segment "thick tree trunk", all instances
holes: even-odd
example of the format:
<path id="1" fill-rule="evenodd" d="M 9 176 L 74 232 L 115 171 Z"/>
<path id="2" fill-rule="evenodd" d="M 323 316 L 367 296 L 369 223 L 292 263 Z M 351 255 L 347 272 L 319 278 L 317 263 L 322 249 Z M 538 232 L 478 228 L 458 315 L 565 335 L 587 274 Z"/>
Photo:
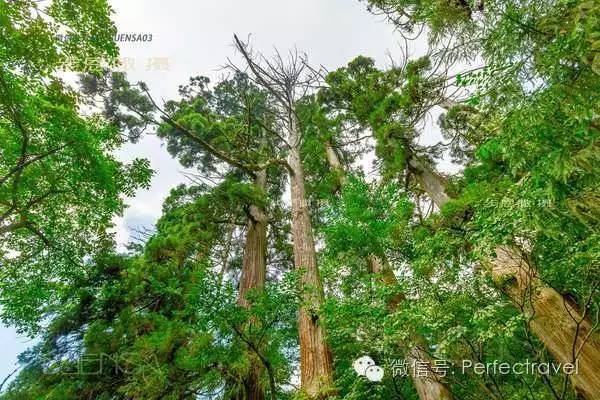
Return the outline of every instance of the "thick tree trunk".
<path id="1" fill-rule="evenodd" d="M 534 268 L 516 251 L 507 247 L 499 247 L 495 250 L 496 256 L 491 262 L 491 272 L 493 278 L 516 306 L 520 308 L 529 320 L 529 325 L 532 331 L 544 344 L 555 360 L 561 363 L 577 363 L 577 372 L 568 376 L 578 395 L 586 399 L 600 399 L 600 341 L 589 319 L 581 313 L 578 308 L 553 289 L 546 286 L 541 282 Z"/>
<path id="2" fill-rule="evenodd" d="M 412 379 L 419 396 L 420 400 L 450 400 L 453 398 L 450 392 L 435 371 L 430 368 L 427 374 L 419 374 L 414 367 L 417 365 L 432 365 L 431 359 L 421 346 L 425 339 L 415 336 L 413 340 L 419 344 L 412 348 L 407 354 L 406 360 L 409 366 Z M 390 286 L 398 285 L 397 279 L 387 261 L 381 259 L 375 255 L 372 254 L 368 256 L 367 261 L 369 268 L 372 273 L 379 274 L 383 283 Z M 328 140 L 325 144 L 326 153 L 328 162 L 332 170 L 338 174 L 340 186 L 343 186 L 347 181 L 345 170 L 340 161 L 338 156 L 330 142 Z M 387 306 L 391 312 L 395 311 L 399 305 L 405 298 L 404 293 L 398 293 L 388 300 Z"/>
<path id="3" fill-rule="evenodd" d="M 303 303 L 300 308 L 299 315 L 299 331 L 301 382 L 302 388 L 308 396 L 324 398 L 333 393 L 333 370 L 332 355 L 329 347 L 326 342 L 324 329 L 319 322 L 318 312 L 324 297 L 323 289 L 316 261 L 316 253 L 311 220 L 305 194 L 304 179 L 304 171 L 299 150 L 300 136 L 295 119 L 292 115 L 289 141 L 291 145 L 288 162 L 293 172 L 290 177 L 291 183 L 292 227 L 294 262 L 296 268 L 303 270 L 302 281 L 304 292 Z"/>
<path id="4" fill-rule="evenodd" d="M 484 264 L 488 265 L 492 276 L 502 290 L 530 319 L 529 325 L 532 331 L 542 342 L 555 359 L 562 364 L 577 362 L 578 372 L 568 376 L 577 393 L 583 398 L 593 400 L 600 399 L 600 380 L 598 376 L 600 369 L 600 342 L 589 319 L 559 293 L 541 282 L 534 268 L 514 249 L 500 245 L 496 250 L 496 257 L 491 260 L 484 260 Z M 437 174 L 433 169 L 416 158 L 411 158 L 409 165 L 414 169 L 421 185 L 432 199 L 439 209 L 450 199 L 445 192 L 446 179 Z"/>
<path id="5" fill-rule="evenodd" d="M 246 296 L 250 290 L 262 290 L 265 284 L 266 272 L 266 254 L 267 218 L 263 210 L 258 205 L 250 205 L 249 212 L 241 275 L 238 296 L 238 305 L 247 308 L 251 305 Z M 241 386 L 234 396 L 234 400 L 263 400 L 265 396 L 264 388 L 259 384 L 263 368 L 261 360 L 252 350 L 248 349 L 247 354 L 250 361 L 250 368 L 241 379 Z M 255 186 L 264 189 L 266 185 L 266 170 L 256 171 Z M 250 325 L 256 321 L 249 321 Z M 242 332 L 247 328 L 242 327 Z"/>

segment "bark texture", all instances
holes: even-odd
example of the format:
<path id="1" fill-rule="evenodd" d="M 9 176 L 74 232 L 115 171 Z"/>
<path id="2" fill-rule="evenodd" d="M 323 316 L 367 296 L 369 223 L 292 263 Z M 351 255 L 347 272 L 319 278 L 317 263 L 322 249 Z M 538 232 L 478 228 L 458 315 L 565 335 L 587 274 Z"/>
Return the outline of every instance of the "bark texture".
<path id="1" fill-rule="evenodd" d="M 332 353 L 326 342 L 324 329 L 319 322 L 318 312 L 324 297 L 323 289 L 316 260 L 316 253 L 310 213 L 306 199 L 304 181 L 304 171 L 299 151 L 300 136 L 295 118 L 291 116 L 292 120 L 289 141 L 291 145 L 288 162 L 293 172 L 290 177 L 291 183 L 292 226 L 293 248 L 295 267 L 303 269 L 302 280 L 304 291 L 303 303 L 299 311 L 299 330 L 301 381 L 302 389 L 311 397 L 325 398 L 333 393 L 333 370 Z"/>
<path id="2" fill-rule="evenodd" d="M 267 218 L 263 210 L 258 205 L 250 205 L 247 226 L 246 240 L 245 244 L 238 297 L 238 304 L 245 307 L 249 306 L 246 296 L 249 289 L 264 289 L 266 273 L 266 250 Z M 256 172 L 255 185 L 264 190 L 266 183 L 266 171 L 263 170 Z"/>
<path id="3" fill-rule="evenodd" d="M 238 305 L 247 308 L 251 306 L 246 296 L 250 290 L 262 290 L 265 284 L 266 272 L 266 255 L 267 245 L 266 241 L 267 231 L 267 218 L 263 209 L 256 205 L 250 205 L 247 226 L 241 275 L 238 294 Z M 234 394 L 233 400 L 265 400 L 264 388 L 260 384 L 260 377 L 264 369 L 261 360 L 253 350 L 247 349 L 250 362 L 249 370 L 241 378 L 239 390 Z M 266 185 L 266 170 L 260 170 L 255 173 L 255 185 L 263 190 Z M 249 324 L 257 323 L 250 320 Z M 246 327 L 242 327 L 242 333 Z"/>
<path id="4" fill-rule="evenodd" d="M 580 312 L 578 308 L 553 289 L 543 285 L 536 273 L 535 269 L 531 267 L 527 260 L 516 251 L 507 247 L 499 247 L 495 249 L 496 257 L 491 263 L 492 276 L 501 288 L 516 305 L 521 308 L 530 321 L 529 325 L 532 331 L 544 344 L 553 357 L 560 363 L 577 363 L 577 372 L 568 376 L 578 395 L 586 399 L 600 399 L 600 342 L 589 319 Z"/>
<path id="5" fill-rule="evenodd" d="M 483 264 L 488 265 L 492 276 L 502 291 L 528 316 L 530 329 L 542 342 L 555 360 L 561 363 L 578 363 L 578 372 L 568 376 L 570 381 L 580 398 L 592 400 L 600 399 L 600 341 L 590 320 L 576 307 L 555 290 L 544 285 L 539 278 L 535 270 L 522 255 L 514 249 L 504 246 L 500 246 L 495 249 L 496 257 L 491 260 L 483 260 Z M 427 165 L 414 157 L 408 162 L 413 169 L 421 168 L 416 174 L 422 186 L 439 209 L 450 199 L 445 192 L 446 180 Z"/>

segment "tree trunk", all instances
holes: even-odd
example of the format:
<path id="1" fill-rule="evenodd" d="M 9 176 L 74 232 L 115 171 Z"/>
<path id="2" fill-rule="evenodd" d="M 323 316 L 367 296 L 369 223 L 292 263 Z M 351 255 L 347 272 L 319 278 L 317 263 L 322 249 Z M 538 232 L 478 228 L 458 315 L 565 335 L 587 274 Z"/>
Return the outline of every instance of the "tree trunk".
<path id="1" fill-rule="evenodd" d="M 263 369 L 257 356 L 253 354 L 249 354 L 251 362 L 250 369 L 246 376 L 242 377 L 242 385 L 238 391 L 232 396 L 231 400 L 265 400 L 265 394 L 262 386 L 260 385 L 259 378 Z"/>
<path id="2" fill-rule="evenodd" d="M 264 287 L 266 274 L 266 247 L 267 219 L 264 211 L 258 206 L 250 204 L 246 237 L 238 297 L 238 304 L 247 308 L 249 305 L 246 296 L 249 289 L 261 289 Z M 263 190 L 266 185 L 266 170 L 256 171 L 255 185 Z"/>
<path id="3" fill-rule="evenodd" d="M 514 249 L 504 246 L 495 248 L 496 256 L 493 260 L 483 260 L 483 264 L 488 265 L 492 276 L 500 288 L 511 300 L 519 308 L 530 318 L 529 325 L 532 331 L 542 342 L 553 357 L 562 364 L 578 362 L 578 371 L 568 377 L 579 396 L 592 400 L 600 399 L 600 380 L 597 375 L 600 370 L 600 342 L 589 319 L 579 311 L 577 307 L 569 302 L 559 293 L 541 282 L 534 268 Z M 422 161 L 412 157 L 408 164 L 413 168 L 422 187 L 432 199 L 439 209 L 450 199 L 445 192 L 446 180 Z"/>
<path id="4" fill-rule="evenodd" d="M 248 309 L 250 305 L 247 295 L 250 290 L 262 290 L 265 284 L 266 272 L 266 254 L 267 218 L 263 210 L 258 205 L 250 205 L 249 212 L 241 275 L 238 296 L 238 305 Z M 241 377 L 241 387 L 232 397 L 236 400 L 263 400 L 265 396 L 264 390 L 260 383 L 260 379 L 263 369 L 262 361 L 252 350 L 248 349 L 247 356 L 250 361 L 250 366 L 245 375 Z M 260 170 L 255 173 L 255 185 L 263 190 L 266 185 L 266 170 Z M 247 323 L 252 324 L 257 322 L 252 320 Z M 259 350 L 260 344 L 256 344 Z M 245 327 L 240 331 L 244 332 Z"/>
<path id="5" fill-rule="evenodd" d="M 419 396 L 420 400 L 451 400 L 453 397 L 436 372 L 430 368 L 425 376 L 421 376 L 414 367 L 419 363 L 425 363 L 424 365 L 431 366 L 432 362 L 428 354 L 420 346 L 425 342 L 423 338 L 414 335 L 413 340 L 420 345 L 414 346 L 407 354 L 406 360 L 409 366 L 412 379 Z M 390 286 L 397 285 L 397 279 L 388 263 L 375 255 L 372 254 L 368 256 L 367 261 L 369 268 L 372 273 L 379 274 L 383 283 Z M 325 145 L 328 162 L 332 170 L 338 174 L 340 186 L 343 186 L 347 181 L 347 176 L 338 156 L 331 143 L 328 140 Z M 395 311 L 399 305 L 405 298 L 404 293 L 398 293 L 389 300 L 387 306 L 391 312 Z"/>
<path id="6" fill-rule="evenodd" d="M 376 274 L 380 275 L 381 281 L 385 284 L 389 286 L 397 285 L 398 281 L 387 260 L 381 260 L 381 258 L 372 254 L 367 257 L 367 262 L 370 272 Z M 388 309 L 391 311 L 395 311 L 397 307 L 405 298 L 404 293 L 398 293 L 388 301 Z"/>
<path id="7" fill-rule="evenodd" d="M 431 358 L 428 353 L 424 350 L 427 346 L 424 338 L 416 334 L 412 334 L 411 339 L 415 344 L 407 353 L 406 359 L 414 386 L 417 391 L 420 400 L 452 400 L 453 397 L 450 391 L 442 380 L 442 376 L 437 373 Z M 397 285 L 397 280 L 388 263 L 371 254 L 368 258 L 368 262 L 371 272 L 380 274 L 383 282 L 388 285 Z M 388 301 L 388 308 L 392 311 L 396 310 L 405 297 L 403 293 L 398 293 Z M 426 373 L 422 373 L 416 367 L 417 365 L 422 366 L 427 368 Z"/>
<path id="8" fill-rule="evenodd" d="M 292 227 L 294 262 L 296 268 L 303 269 L 301 281 L 303 289 L 303 302 L 299 311 L 299 331 L 301 382 L 302 388 L 308 396 L 313 397 L 326 398 L 333 394 L 333 370 L 332 355 L 329 347 L 326 343 L 324 328 L 320 325 L 318 313 L 324 297 L 323 289 L 316 261 L 316 254 L 310 214 L 305 194 L 304 179 L 304 172 L 299 150 L 300 142 L 300 137 L 295 116 L 290 116 L 291 122 L 289 137 L 290 149 L 288 162 L 293 172 L 290 177 L 291 183 Z"/>
<path id="9" fill-rule="evenodd" d="M 325 146 L 326 154 L 328 162 L 332 170 L 337 174 L 339 184 L 335 192 L 339 191 L 340 187 L 347 183 L 347 178 L 345 170 L 340 161 L 338 155 L 332 145 L 330 141 L 326 141 Z"/>
<path id="10" fill-rule="evenodd" d="M 492 276 L 502 290 L 512 301 L 515 305 L 521 309 L 529 320 L 529 325 L 532 331 L 543 343 L 555 360 L 561 363 L 577 363 L 577 372 L 568 376 L 578 395 L 586 399 L 600 399 L 600 341 L 589 319 L 581 313 L 577 306 L 568 301 L 555 290 L 544 285 L 539 278 L 534 268 L 516 251 L 508 247 L 500 246 L 495 249 L 496 256 L 491 262 L 491 270 Z"/>
<path id="11" fill-rule="evenodd" d="M 451 400 L 454 398 L 451 393 L 443 382 L 433 366 L 432 360 L 421 344 L 416 344 L 408 353 L 406 358 L 408 366 L 420 400 Z M 415 367 L 419 365 L 427 368 L 426 373 L 422 373 L 422 369 Z M 415 338 L 418 340 L 423 338 Z"/>
<path id="12" fill-rule="evenodd" d="M 439 208 L 444 204 L 450 200 L 450 198 L 446 193 L 447 182 L 445 178 L 435 172 L 421 160 L 415 157 L 410 157 L 408 161 L 409 168 L 415 175 L 421 187 L 431 198 L 436 206 Z"/>

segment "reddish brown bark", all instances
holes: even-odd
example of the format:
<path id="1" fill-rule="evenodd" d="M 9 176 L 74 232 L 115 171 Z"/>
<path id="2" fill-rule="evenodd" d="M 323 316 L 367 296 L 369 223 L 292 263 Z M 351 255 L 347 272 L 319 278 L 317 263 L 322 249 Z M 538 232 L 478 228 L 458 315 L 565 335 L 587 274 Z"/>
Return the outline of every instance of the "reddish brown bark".
<path id="1" fill-rule="evenodd" d="M 287 65 L 277 52 L 277 60 L 272 64 L 260 55 L 256 56 L 249 52 L 247 45 L 234 35 L 236 47 L 244 58 L 257 83 L 269 91 L 278 106 L 276 112 L 278 122 L 285 127 L 287 139 L 285 144 L 289 150 L 287 163 L 276 160 L 278 164 L 287 167 L 290 178 L 293 248 L 295 268 L 302 270 L 301 281 L 303 288 L 303 300 L 300 306 L 298 327 L 299 333 L 301 386 L 304 393 L 310 397 L 324 398 L 335 392 L 331 390 L 333 386 L 333 368 L 331 351 L 325 341 L 325 332 L 319 321 L 319 309 L 323 301 L 324 295 L 316 260 L 316 253 L 309 210 L 306 199 L 304 184 L 304 172 L 300 154 L 300 149 L 302 136 L 298 124 L 297 116 L 294 104 L 300 92 L 308 90 L 318 80 L 313 76 L 307 76 L 303 72 L 306 66 L 304 58 L 293 54 Z M 265 60 L 264 66 L 259 65 Z"/>
<path id="2" fill-rule="evenodd" d="M 300 137 L 294 116 L 292 119 L 289 141 L 291 145 L 288 161 L 293 172 L 290 177 L 291 182 L 290 189 L 291 193 L 293 249 L 295 267 L 303 270 L 301 281 L 304 289 L 303 302 L 299 311 L 299 331 L 301 382 L 302 388 L 308 396 L 324 398 L 333 393 L 333 368 L 332 355 L 329 347 L 326 342 L 324 329 L 320 323 L 318 313 L 324 297 L 323 289 L 316 260 L 316 253 L 311 220 L 305 193 L 304 171 L 299 150 Z"/>
<path id="3" fill-rule="evenodd" d="M 579 396 L 591 400 L 600 399 L 600 380 L 597 375 L 600 370 L 600 341 L 589 319 L 584 316 L 581 311 L 553 289 L 544 285 L 539 278 L 534 268 L 514 249 L 500 245 L 496 250 L 496 257 L 491 260 L 483 260 L 483 264 L 487 265 L 494 280 L 498 283 L 500 288 L 511 300 L 519 308 L 528 316 L 530 329 L 541 341 L 556 360 L 561 363 L 578 363 L 578 373 L 569 375 L 569 379 Z M 445 192 L 446 180 L 430 167 L 414 157 L 410 162 L 410 166 L 414 169 L 422 187 L 432 199 L 439 209 L 450 199 Z"/>
<path id="4" fill-rule="evenodd" d="M 246 308 L 251 307 L 247 295 L 250 290 L 262 290 L 265 284 L 266 272 L 266 254 L 267 218 L 263 210 L 258 205 L 250 205 L 247 226 L 246 236 L 238 296 L 238 304 Z M 241 379 L 239 389 L 234 396 L 234 400 L 263 400 L 265 396 L 264 388 L 260 384 L 260 377 L 264 369 L 262 362 L 253 349 L 247 349 L 247 356 L 250 361 L 250 368 Z M 260 170 L 255 173 L 255 185 L 259 188 L 264 189 L 266 185 L 266 171 Z M 260 344 L 257 344 L 257 350 L 260 351 Z M 257 323 L 250 320 L 249 324 Z M 247 327 L 242 327 L 242 332 Z"/>
<path id="5" fill-rule="evenodd" d="M 267 219 L 263 210 L 258 205 L 250 205 L 247 226 L 246 240 L 245 244 L 238 297 L 238 302 L 241 306 L 248 307 L 247 292 L 252 289 L 261 289 L 264 287 L 266 274 L 266 247 Z M 266 172 L 263 170 L 256 172 L 255 185 L 263 190 L 266 183 Z"/>

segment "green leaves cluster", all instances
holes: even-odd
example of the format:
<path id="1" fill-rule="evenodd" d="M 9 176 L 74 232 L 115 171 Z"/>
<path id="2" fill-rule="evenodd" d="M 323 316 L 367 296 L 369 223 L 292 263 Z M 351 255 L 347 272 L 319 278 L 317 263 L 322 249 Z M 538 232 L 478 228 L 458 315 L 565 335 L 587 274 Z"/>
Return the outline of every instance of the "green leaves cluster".
<path id="1" fill-rule="evenodd" d="M 59 77 L 59 68 L 81 69 L 89 56 L 107 64 L 114 63 L 118 51 L 112 39 L 115 29 L 109 17 L 110 9 L 105 1 L 55 1 L 43 4 L 32 1 L 1 1 L 0 6 L 0 141 L 2 145 L 0 161 L 0 300 L 3 320 L 18 324 L 20 330 L 35 331 L 41 318 L 47 315 L 49 305 L 55 303 L 62 289 L 87 273 L 82 260 L 111 244 L 111 237 L 106 233 L 114 216 L 123 211 L 123 196 L 132 196 L 137 188 L 149 186 L 151 172 L 148 161 L 136 159 L 128 166 L 120 162 L 112 155 L 123 141 L 119 131 L 97 115 L 84 115 L 78 93 L 64 84 Z M 59 40 L 58 35 L 65 30 L 69 35 L 69 40 Z"/>
<path id="2" fill-rule="evenodd" d="M 318 91 L 307 93 L 294 108 L 302 134 L 301 151 L 325 297 L 321 310 L 310 310 L 315 322 L 324 326 L 334 357 L 338 399 L 419 399 L 411 377 L 391 375 L 392 364 L 418 345 L 433 358 L 449 361 L 450 369 L 442 382 L 458 399 L 575 399 L 565 375 L 480 375 L 460 370 L 463 361 L 490 362 L 553 361 L 540 340 L 532 335 L 531 291 L 518 303 L 506 296 L 516 277 L 493 280 L 488 266 L 500 246 L 510 246 L 534 268 L 540 284 L 552 289 L 597 327 L 600 300 L 599 203 L 598 195 L 600 82 L 598 78 L 599 6 L 592 1 L 456 1 L 370 0 L 371 10 L 383 12 L 405 35 L 426 26 L 432 49 L 427 56 L 382 69 L 363 55 L 327 75 Z M 0 71 L 0 236 L 0 301 L 4 318 L 31 332 L 44 317 L 47 322 L 40 345 L 22 356 L 23 370 L 1 398 L 189 399 L 202 397 L 239 398 L 250 372 L 259 369 L 257 385 L 274 398 L 303 398 L 291 384 L 298 370 L 297 311 L 303 297 L 302 270 L 290 272 L 291 212 L 281 196 L 286 192 L 286 142 L 274 120 L 273 96 L 240 72 L 214 83 L 199 75 L 180 88 L 179 98 L 158 106 L 145 83 L 130 84 L 123 74 L 104 71 L 82 77 L 82 92 L 71 91 L 55 75 L 63 62 L 79 69 L 85 56 L 101 56 L 110 65 L 116 53 L 114 44 L 98 41 L 113 33 L 106 2 L 54 2 L 43 11 L 75 33 L 66 41 L 55 41 L 59 26 L 34 16 L 37 2 L 0 2 L 0 56 L 7 66 Z M 196 168 L 195 184 L 176 187 L 164 204 L 162 216 L 146 242 L 130 247 L 130 254 L 114 254 L 109 221 L 124 208 L 122 198 L 149 184 L 150 170 L 146 160 L 124 165 L 110 156 L 127 135 L 135 140 L 152 126 L 185 168 Z M 268 226 L 266 287 L 247 288 L 248 307 L 239 306 L 238 290 L 248 228 L 262 217 Z M 351 362 L 367 353 L 387 370 L 381 384 L 356 377 Z M 429 114 L 439 106 L 445 108 L 439 122 L 445 142 L 425 147 L 420 140 L 430 127 Z M 103 115 L 82 116 L 81 99 L 103 95 Z M 435 166 L 449 156 L 464 167 L 458 175 L 445 177 Z M 97 361 L 101 354 L 108 360 L 98 374 L 71 374 L 88 361 Z M 375 175 L 359 171 L 374 148 Z M 451 200 L 434 206 L 435 189 Z M 472 69 L 455 73 L 443 68 L 461 65 Z M 467 93 L 466 98 L 453 98 L 453 89 Z"/>

